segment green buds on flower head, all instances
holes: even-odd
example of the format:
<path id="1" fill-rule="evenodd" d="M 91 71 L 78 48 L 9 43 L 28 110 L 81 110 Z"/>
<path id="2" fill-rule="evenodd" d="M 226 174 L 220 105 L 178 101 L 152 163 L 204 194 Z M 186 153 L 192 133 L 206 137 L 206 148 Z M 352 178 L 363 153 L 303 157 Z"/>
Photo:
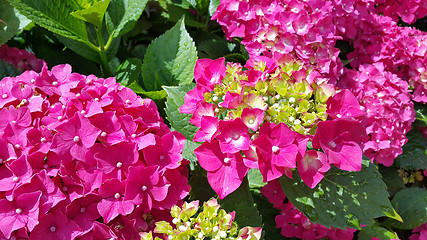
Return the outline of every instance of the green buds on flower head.
<path id="1" fill-rule="evenodd" d="M 303 64 L 289 57 L 276 60 L 274 68 L 260 59 L 256 59 L 252 61 L 252 66 L 247 70 L 243 70 L 241 65 L 234 63 L 228 63 L 225 75 L 220 84 L 214 85 L 213 91 L 204 93 L 204 98 L 207 103 L 212 104 L 217 115 L 224 120 L 240 118 L 244 108 L 253 109 L 259 109 L 265 112 L 264 120 L 273 122 L 277 124 L 281 122 L 285 123 L 293 130 L 305 135 L 313 135 L 317 127 L 317 122 L 327 120 L 326 107 L 326 103 L 329 98 L 335 94 L 335 87 L 321 78 L 315 79 L 310 75 L 310 71 L 303 67 Z"/>
<path id="2" fill-rule="evenodd" d="M 227 213 L 224 209 L 220 209 L 220 206 L 215 198 L 203 203 L 203 209 L 199 209 L 199 201 L 194 201 L 189 203 L 185 202 L 181 208 L 175 205 L 171 209 L 172 223 L 176 226 L 174 227 L 169 223 L 165 221 L 156 222 L 156 226 L 154 233 L 163 234 L 164 239 L 180 240 L 197 239 L 195 240 L 208 239 L 245 239 L 258 240 L 261 236 L 262 229 L 260 228 L 245 227 L 239 231 L 237 224 L 234 221 L 235 212 Z M 151 233 L 142 233 L 142 240 L 153 240 L 153 234 Z M 156 236 L 155 240 L 161 239 Z M 196 216 L 194 215 L 198 212 L 200 213 Z"/>

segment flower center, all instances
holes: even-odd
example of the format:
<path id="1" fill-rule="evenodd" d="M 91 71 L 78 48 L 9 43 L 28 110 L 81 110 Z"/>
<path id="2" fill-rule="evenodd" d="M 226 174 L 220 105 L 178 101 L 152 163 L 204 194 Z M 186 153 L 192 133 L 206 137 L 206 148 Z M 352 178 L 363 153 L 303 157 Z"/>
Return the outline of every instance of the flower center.
<path id="1" fill-rule="evenodd" d="M 121 162 L 117 162 L 116 167 L 118 168 L 122 167 L 123 164 Z"/>
<path id="2" fill-rule="evenodd" d="M 116 193 L 114 196 L 114 198 L 118 199 L 119 197 L 120 199 L 120 193 Z"/>
<path id="3" fill-rule="evenodd" d="M 77 143 L 77 142 L 81 141 L 80 140 L 79 136 L 75 136 L 73 139 L 73 141 Z"/>
<path id="4" fill-rule="evenodd" d="M 333 149 L 334 148 L 336 147 L 336 143 L 332 141 L 329 143 L 329 147 L 330 145 Z"/>
<path id="5" fill-rule="evenodd" d="M 145 186 L 145 185 L 141 187 L 142 191 L 146 191 L 148 189 L 147 186 Z"/>
<path id="6" fill-rule="evenodd" d="M 240 138 L 240 134 L 236 132 L 234 133 L 233 133 L 232 137 L 234 140 L 238 140 Z"/>
<path id="7" fill-rule="evenodd" d="M 86 212 L 86 208 L 82 207 L 80 210 L 81 213 L 85 213 Z"/>
<path id="8" fill-rule="evenodd" d="M 273 146 L 272 148 L 272 152 L 276 154 L 277 153 L 279 152 L 280 148 L 277 146 Z"/>
<path id="9" fill-rule="evenodd" d="M 21 208 L 17 208 L 15 211 L 17 215 L 18 214 L 22 213 L 22 209 Z"/>
<path id="10" fill-rule="evenodd" d="M 226 157 L 225 159 L 224 157 L 224 163 L 227 164 L 231 161 L 231 158 Z"/>
<path id="11" fill-rule="evenodd" d="M 55 226 L 51 226 L 50 229 L 50 230 L 52 233 L 56 231 L 56 227 Z"/>

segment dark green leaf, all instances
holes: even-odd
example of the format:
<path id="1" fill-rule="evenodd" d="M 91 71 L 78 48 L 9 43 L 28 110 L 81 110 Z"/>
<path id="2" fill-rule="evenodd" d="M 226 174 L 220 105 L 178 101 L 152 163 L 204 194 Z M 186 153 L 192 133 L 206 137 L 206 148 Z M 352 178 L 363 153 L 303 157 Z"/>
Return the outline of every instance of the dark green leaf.
<path id="1" fill-rule="evenodd" d="M 149 0 L 111 0 L 110 4 L 105 15 L 106 24 L 109 32 L 113 37 L 117 37 L 122 35 L 132 30 L 142 13 L 148 1 Z"/>
<path id="2" fill-rule="evenodd" d="M 169 15 L 168 20 L 173 22 L 177 22 L 182 18 L 180 17 L 185 16 L 185 25 L 195 27 L 202 28 L 206 27 L 204 26 L 206 25 L 196 20 L 196 17 L 189 11 L 185 9 L 178 6 L 172 5 L 168 5 L 167 10 Z"/>
<path id="3" fill-rule="evenodd" d="M 382 176 L 382 180 L 386 183 L 388 192 L 389 192 L 390 196 L 394 196 L 396 193 L 405 188 L 405 186 L 402 179 L 399 175 L 398 170 L 397 168 L 392 166 L 390 167 L 386 167 L 380 164 L 379 169 L 379 170 Z"/>
<path id="4" fill-rule="evenodd" d="M 257 169 L 250 169 L 247 175 L 249 183 L 249 186 L 251 189 L 256 188 L 261 188 L 267 184 L 263 182 L 263 177 L 259 170 Z"/>
<path id="5" fill-rule="evenodd" d="M 168 86 L 189 83 L 193 81 L 193 73 L 197 57 L 197 53 L 194 42 L 185 29 L 184 22 L 182 18 L 174 27 L 159 37 L 152 41 L 148 48 L 144 57 L 142 75 L 145 88 L 150 91 L 156 90 L 160 90 L 162 85 L 166 85 Z"/>
<path id="6" fill-rule="evenodd" d="M 398 167 L 406 169 L 427 169 L 427 140 L 418 129 L 414 128 L 407 135 L 408 141 L 403 147 L 403 153 L 395 159 Z"/>
<path id="7" fill-rule="evenodd" d="M 313 189 L 309 188 L 301 179 L 296 171 L 292 174 L 294 179 L 290 179 L 285 176 L 281 177 L 280 179 L 284 193 L 297 209 L 304 213 L 311 221 L 327 226 L 331 226 L 343 229 L 347 227 L 360 229 L 362 224 L 371 224 L 374 218 L 385 216 L 400 219 L 389 201 L 385 183 L 381 180 L 381 176 L 374 164 L 364 161 L 361 172 L 355 172 L 343 171 L 333 167 L 327 172 L 321 182 Z"/>
<path id="8" fill-rule="evenodd" d="M 85 43 L 68 38 L 57 34 L 56 36 L 60 42 L 64 44 L 65 46 L 81 56 L 94 62 L 99 63 L 101 62 L 100 56 L 98 52 L 86 45 Z"/>
<path id="9" fill-rule="evenodd" d="M 171 2 L 172 4 L 187 10 L 191 8 L 195 8 L 197 4 L 195 0 L 171 0 Z"/>
<path id="10" fill-rule="evenodd" d="M 427 190 L 419 188 L 406 188 L 397 193 L 393 198 L 392 203 L 394 207 L 403 220 L 404 223 L 392 220 L 388 220 L 389 225 L 396 228 L 401 229 L 412 229 L 417 227 L 427 222 Z"/>
<path id="11" fill-rule="evenodd" d="M 53 32 L 68 38 L 79 41 L 88 41 L 85 22 L 72 16 L 71 12 L 79 9 L 76 9 L 66 1 L 48 0 L 7 0 L 25 16 L 39 25 Z"/>
<path id="12" fill-rule="evenodd" d="M 130 58 L 126 60 L 121 64 L 120 64 L 116 71 L 115 77 L 117 81 L 121 83 L 122 85 L 127 86 L 136 81 L 138 81 L 142 68 L 142 63 L 139 59 L 135 58 Z"/>
<path id="13" fill-rule="evenodd" d="M 262 218 L 252 197 L 252 195 L 249 189 L 249 184 L 247 178 L 245 177 L 242 183 L 239 188 L 229 195 L 222 200 L 219 201 L 222 207 L 228 212 L 234 211 L 236 212 L 235 219 L 239 227 L 251 226 L 252 227 L 261 227 L 262 223 Z"/>
<path id="14" fill-rule="evenodd" d="M 13 77 L 21 74 L 21 73 L 16 67 L 9 63 L 0 59 L 0 80 L 4 78 L 5 77 Z"/>
<path id="15" fill-rule="evenodd" d="M 189 84 L 181 85 L 174 87 L 164 87 L 164 88 L 168 95 L 167 99 L 165 112 L 172 128 L 177 131 L 183 134 L 188 140 L 192 141 L 196 132 L 197 132 L 198 128 L 189 122 L 191 115 L 189 114 L 185 114 L 179 113 L 179 107 L 184 104 L 184 98 L 188 91 L 194 89 L 195 85 L 196 84 Z"/>
<path id="16" fill-rule="evenodd" d="M 202 202 L 207 201 L 216 195 L 215 191 L 212 189 L 207 179 L 206 175 L 206 171 L 198 165 L 197 164 L 192 172 L 191 170 L 191 175 L 189 180 L 189 184 L 191 187 L 189 195 L 190 200 L 198 200 Z"/>
<path id="17" fill-rule="evenodd" d="M 5 0 L 0 0 L 0 46 L 20 31 L 24 29 L 31 21 L 21 14 L 12 6 Z"/>
<path id="18" fill-rule="evenodd" d="M 370 224 L 370 225 L 363 227 L 361 231 L 359 232 L 358 237 L 359 240 L 371 240 L 372 238 L 376 238 L 384 240 L 399 239 L 398 235 L 396 233 L 389 230 L 376 224 Z"/>
<path id="19" fill-rule="evenodd" d="M 262 194 L 257 194 L 253 193 L 253 198 L 258 207 L 258 209 L 262 217 L 263 223 L 262 227 L 263 231 L 263 235 L 262 239 L 269 240 L 277 240 L 286 239 L 280 234 L 280 229 L 276 228 L 276 226 L 275 217 L 280 214 L 279 210 L 273 207 L 273 203 L 272 205 Z"/>
<path id="20" fill-rule="evenodd" d="M 75 17 L 87 22 L 91 23 L 101 28 L 104 15 L 110 2 L 110 0 L 104 0 L 102 1 L 96 2 L 92 5 L 80 10 L 70 13 Z"/>
<path id="21" fill-rule="evenodd" d="M 209 7 L 209 15 L 212 16 L 213 16 L 216 11 L 216 10 L 220 3 L 220 0 L 210 0 Z"/>

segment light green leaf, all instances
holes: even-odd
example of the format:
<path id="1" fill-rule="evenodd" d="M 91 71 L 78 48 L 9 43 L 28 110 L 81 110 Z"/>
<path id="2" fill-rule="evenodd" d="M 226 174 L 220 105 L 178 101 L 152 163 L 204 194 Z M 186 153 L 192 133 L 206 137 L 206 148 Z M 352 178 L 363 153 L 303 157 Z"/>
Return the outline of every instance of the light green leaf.
<path id="1" fill-rule="evenodd" d="M 12 6 L 5 0 L 0 0 L 0 46 L 26 27 L 31 21 L 21 14 Z"/>
<path id="2" fill-rule="evenodd" d="M 220 2 L 220 0 L 210 0 L 209 7 L 209 15 L 212 16 L 213 16 L 216 11 L 218 6 L 219 6 Z"/>
<path id="3" fill-rule="evenodd" d="M 142 13 L 148 1 L 149 0 L 111 0 L 110 4 L 105 15 L 106 25 L 109 32 L 113 37 L 117 37 L 122 35 L 132 30 Z"/>
<path id="4" fill-rule="evenodd" d="M 358 239 L 361 240 L 371 240 L 372 238 L 376 238 L 384 240 L 400 239 L 399 238 L 396 232 L 393 232 L 387 229 L 376 224 L 371 224 L 362 228 L 358 235 Z"/>
<path id="5" fill-rule="evenodd" d="M 71 12 L 77 10 L 66 1 L 48 0 L 8 0 L 10 3 L 29 19 L 33 21 L 37 24 L 53 32 L 68 38 L 79 41 L 88 41 L 85 22 L 72 16 Z"/>
<path id="6" fill-rule="evenodd" d="M 167 94 L 165 90 L 161 90 L 159 91 L 151 91 L 145 92 L 145 91 L 141 93 L 144 96 L 150 98 L 154 100 L 165 100 L 165 99 L 167 96 Z"/>
<path id="7" fill-rule="evenodd" d="M 190 161 L 190 167 L 192 171 L 194 169 L 194 165 L 197 164 L 197 160 L 198 162 L 196 155 L 194 154 L 194 150 L 201 145 L 200 143 L 196 143 L 190 140 L 186 139 L 185 144 L 182 155 L 184 159 L 186 159 Z"/>
<path id="8" fill-rule="evenodd" d="M 416 120 L 418 120 L 416 123 L 419 125 L 423 126 L 427 126 L 427 106 L 426 104 L 416 103 L 415 102 L 414 107 L 416 114 Z"/>
<path id="9" fill-rule="evenodd" d="M 120 64 L 116 71 L 116 72 L 115 76 L 118 83 L 119 81 L 122 85 L 127 86 L 136 81 L 138 81 L 142 68 L 142 63 L 139 59 L 135 58 L 130 58 L 126 60 L 121 64 Z"/>
<path id="10" fill-rule="evenodd" d="M 144 85 L 147 90 L 160 90 L 161 85 L 165 85 L 169 86 L 188 83 L 192 82 L 194 69 L 197 58 L 197 53 L 194 42 L 185 29 L 184 19 L 181 19 L 175 26 L 156 39 L 150 44 L 144 57 L 142 74 Z"/>
<path id="11" fill-rule="evenodd" d="M 403 220 L 403 222 L 400 222 L 392 220 L 388 220 L 387 223 L 391 226 L 400 229 L 412 229 L 417 227 L 427 222 L 427 190 L 419 188 L 407 188 L 398 192 L 394 197 L 392 203 L 394 207 Z"/>
<path id="12" fill-rule="evenodd" d="M 408 138 L 408 142 L 402 147 L 403 153 L 396 158 L 395 161 L 398 167 L 406 169 L 427 169 L 427 140 L 418 129 L 414 128 L 405 136 Z"/>
<path id="13" fill-rule="evenodd" d="M 236 211 L 235 220 L 240 227 L 250 226 L 253 227 L 261 227 L 262 223 L 262 218 L 254 201 L 251 193 L 249 188 L 249 184 L 247 178 L 245 177 L 242 183 L 239 188 L 227 196 L 222 200 L 218 201 L 227 212 Z"/>
<path id="14" fill-rule="evenodd" d="M 189 114 L 185 114 L 179 113 L 179 107 L 184 104 L 184 98 L 188 91 L 194 89 L 195 85 L 193 82 L 192 84 L 188 84 L 171 87 L 163 87 L 167 93 L 167 99 L 165 112 L 172 128 L 177 131 L 183 134 L 188 140 L 192 141 L 196 132 L 197 132 L 198 128 L 189 122 L 191 115 Z"/>
<path id="15" fill-rule="evenodd" d="M 9 63 L 0 59 L 0 80 L 4 78 L 5 77 L 13 77 L 18 75 L 22 73 L 16 68 L 16 67 Z"/>
<path id="16" fill-rule="evenodd" d="M 292 180 L 283 175 L 280 179 L 284 193 L 296 208 L 302 212 L 312 221 L 329 227 L 330 226 L 344 229 L 347 227 L 360 229 L 363 224 L 367 225 L 373 223 L 373 219 L 378 217 L 385 216 L 392 218 L 402 220 L 396 212 L 389 201 L 385 183 L 381 180 L 381 176 L 374 164 L 364 161 L 361 172 L 355 172 L 343 171 L 333 166 L 325 175 L 321 182 L 313 189 L 309 188 L 301 179 L 295 170 Z"/>
<path id="17" fill-rule="evenodd" d="M 248 179 L 249 183 L 249 186 L 251 189 L 256 188 L 261 188 L 267 184 L 268 183 L 263 182 L 263 177 L 259 170 L 257 169 L 250 169 L 247 174 Z"/>
<path id="18" fill-rule="evenodd" d="M 71 15 L 84 21 L 87 22 L 91 23 L 97 26 L 97 27 L 101 27 L 103 21 L 104 15 L 110 2 L 110 0 L 105 0 L 97 2 L 96 2 L 92 5 L 83 9 L 72 12 Z"/>

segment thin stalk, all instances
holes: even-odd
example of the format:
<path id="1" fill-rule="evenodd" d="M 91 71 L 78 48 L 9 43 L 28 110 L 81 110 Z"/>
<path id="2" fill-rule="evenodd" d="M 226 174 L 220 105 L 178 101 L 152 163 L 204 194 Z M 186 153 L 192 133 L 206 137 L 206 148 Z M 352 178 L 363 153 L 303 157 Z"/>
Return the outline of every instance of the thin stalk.
<path id="1" fill-rule="evenodd" d="M 107 56 L 106 55 L 106 51 L 107 49 L 105 48 L 102 34 L 101 30 L 102 29 L 97 27 L 96 30 L 97 37 L 99 45 L 99 52 L 101 59 L 101 63 L 103 71 L 105 76 L 112 76 L 112 74 L 110 68 L 108 64 Z"/>

